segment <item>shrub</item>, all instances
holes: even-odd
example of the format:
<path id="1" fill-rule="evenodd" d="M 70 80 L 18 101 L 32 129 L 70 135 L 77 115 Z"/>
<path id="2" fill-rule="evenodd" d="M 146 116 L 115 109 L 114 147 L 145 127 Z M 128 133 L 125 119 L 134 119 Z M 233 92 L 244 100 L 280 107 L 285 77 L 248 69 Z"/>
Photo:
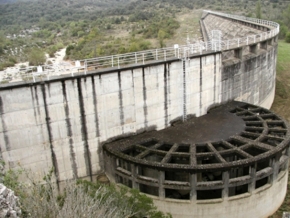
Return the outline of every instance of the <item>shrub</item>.
<path id="1" fill-rule="evenodd" d="M 32 49 L 29 53 L 28 57 L 29 65 L 33 66 L 42 65 L 45 63 L 46 59 L 45 55 L 43 51 L 37 48 L 33 48 L 35 49 Z"/>
<path id="2" fill-rule="evenodd" d="M 19 192 L 14 192 L 19 194 L 22 212 L 23 217 L 35 217 L 58 218 L 82 218 L 92 217 L 113 218 L 125 217 L 136 218 L 150 217 L 153 218 L 170 218 L 170 215 L 166 215 L 156 209 L 152 199 L 134 189 L 130 189 L 124 186 L 106 185 L 83 180 L 77 181 L 76 180 L 64 182 L 64 190 L 60 193 L 57 186 L 52 180 L 53 170 L 52 170 L 43 178 L 44 182 L 39 182 L 31 181 L 31 183 L 25 185 L 19 182 L 19 172 L 17 171 L 9 170 L 3 177 L 2 181 L 4 185 L 13 190 L 19 190 Z"/>
<path id="3" fill-rule="evenodd" d="M 280 23 L 280 25 L 279 39 L 284 39 L 285 38 L 288 31 L 288 29 L 286 25 L 282 23 L 281 25 Z"/>
<path id="4" fill-rule="evenodd" d="M 285 40 L 287 43 L 290 43 L 290 31 L 288 31 L 286 35 Z"/>

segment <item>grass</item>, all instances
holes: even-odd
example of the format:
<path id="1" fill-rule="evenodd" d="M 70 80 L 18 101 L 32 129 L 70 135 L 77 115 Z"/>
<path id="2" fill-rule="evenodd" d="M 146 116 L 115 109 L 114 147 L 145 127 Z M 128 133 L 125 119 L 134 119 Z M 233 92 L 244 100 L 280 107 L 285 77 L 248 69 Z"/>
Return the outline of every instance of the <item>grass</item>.
<path id="1" fill-rule="evenodd" d="M 283 41 L 279 41 L 278 50 L 277 64 L 276 93 L 274 102 L 271 109 L 273 111 L 285 119 L 290 123 L 290 112 L 288 108 L 290 108 L 290 44 Z M 288 178 L 288 184 L 287 193 L 284 202 L 278 210 L 271 218 L 281 218 L 284 211 L 290 212 L 290 181 Z"/>
<path id="2" fill-rule="evenodd" d="M 180 26 L 176 31 L 175 35 L 170 39 L 166 40 L 166 46 L 173 46 L 174 44 L 178 44 L 183 45 L 181 44 L 186 44 L 187 37 L 187 33 L 191 43 L 195 40 L 201 37 L 201 32 L 198 30 L 200 29 L 199 25 L 199 21 L 202 14 L 202 10 L 194 10 L 184 9 L 176 15 L 176 19 L 177 19 L 180 25 Z"/>
<path id="3" fill-rule="evenodd" d="M 276 85 L 276 92 L 275 99 L 273 105 L 271 109 L 273 111 L 281 116 L 289 122 L 290 122 L 290 114 L 288 109 L 290 106 L 290 52 L 290 44 L 283 41 L 279 41 L 278 50 L 277 64 Z"/>

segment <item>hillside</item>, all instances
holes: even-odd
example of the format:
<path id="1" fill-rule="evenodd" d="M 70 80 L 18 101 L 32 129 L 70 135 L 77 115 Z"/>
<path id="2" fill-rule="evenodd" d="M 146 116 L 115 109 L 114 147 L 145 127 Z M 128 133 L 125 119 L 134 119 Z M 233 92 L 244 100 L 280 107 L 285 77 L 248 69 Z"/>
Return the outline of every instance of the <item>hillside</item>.
<path id="1" fill-rule="evenodd" d="M 255 17 L 257 1 L 241 0 L 243 1 L 225 0 L 219 1 L 215 0 L 201 1 L 181 0 L 177 1 L 171 0 L 153 0 L 149 1 L 137 0 L 109 0 L 105 1 L 97 0 L 65 0 L 61 1 L 33 0 L 29 1 L 21 0 L 0 0 L 3 2 L 15 2 L 11 4 L 0 4 L 0 71 L 19 62 L 30 61 L 30 53 L 38 53 L 38 57 L 43 56 L 45 52 L 53 56 L 56 51 L 64 47 L 68 47 L 66 58 L 74 60 L 121 53 L 132 52 L 147 49 L 171 46 L 175 43 L 184 43 L 188 33 L 194 41 L 200 36 L 198 22 L 201 10 L 206 9 Z M 279 20 L 283 19 L 281 11 L 288 7 L 288 2 L 280 0 L 273 0 L 269 1 L 261 1 L 261 12 L 264 19 Z M 43 64 L 43 58 L 36 63 Z"/>

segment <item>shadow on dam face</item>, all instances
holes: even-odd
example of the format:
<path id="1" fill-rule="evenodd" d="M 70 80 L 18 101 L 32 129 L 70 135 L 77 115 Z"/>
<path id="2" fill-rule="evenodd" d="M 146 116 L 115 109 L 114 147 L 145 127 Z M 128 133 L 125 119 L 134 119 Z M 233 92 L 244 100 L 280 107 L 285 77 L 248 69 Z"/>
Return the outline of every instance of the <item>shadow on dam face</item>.
<path id="1" fill-rule="evenodd" d="M 171 198 L 185 200 L 205 200 L 216 199 L 244 194 L 274 182 L 279 174 L 287 169 L 290 136 L 287 123 L 271 111 L 254 105 L 240 102 L 231 102 L 212 109 L 209 113 L 199 118 L 193 117 L 184 123 L 176 124 L 163 130 L 147 132 L 108 143 L 103 145 L 106 172 L 109 178 L 115 182 L 120 183 L 132 188 L 136 188 L 145 193 L 157 196 L 162 199 Z"/>

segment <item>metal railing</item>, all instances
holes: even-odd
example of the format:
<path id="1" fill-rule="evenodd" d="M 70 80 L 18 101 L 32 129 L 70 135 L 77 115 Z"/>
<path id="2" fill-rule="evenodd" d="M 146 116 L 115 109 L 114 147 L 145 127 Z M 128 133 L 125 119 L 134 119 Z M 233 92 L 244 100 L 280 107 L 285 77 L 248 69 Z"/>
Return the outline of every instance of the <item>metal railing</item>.
<path id="1" fill-rule="evenodd" d="M 118 68 L 126 66 L 145 64 L 154 61 L 166 61 L 172 59 L 180 59 L 195 54 L 202 54 L 203 52 L 214 51 L 221 51 L 235 49 L 239 47 L 256 43 L 269 39 L 275 36 L 279 33 L 279 24 L 271 21 L 221 13 L 209 11 L 205 11 L 205 12 L 242 21 L 251 22 L 259 25 L 263 25 L 269 28 L 269 31 L 254 35 L 248 35 L 242 38 L 231 39 L 218 42 L 216 40 L 204 42 L 200 41 L 193 44 L 181 45 L 175 45 L 172 47 L 148 50 L 130 53 L 114 55 L 68 62 L 63 62 L 59 64 L 55 64 L 31 67 L 31 66 L 22 68 L 13 72 L 4 72 L 4 74 L 0 76 L 1 83 L 22 81 L 33 82 L 44 80 L 48 80 L 52 77 L 59 76 L 66 74 L 73 76 L 80 73 L 83 74 L 105 68 Z"/>

